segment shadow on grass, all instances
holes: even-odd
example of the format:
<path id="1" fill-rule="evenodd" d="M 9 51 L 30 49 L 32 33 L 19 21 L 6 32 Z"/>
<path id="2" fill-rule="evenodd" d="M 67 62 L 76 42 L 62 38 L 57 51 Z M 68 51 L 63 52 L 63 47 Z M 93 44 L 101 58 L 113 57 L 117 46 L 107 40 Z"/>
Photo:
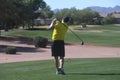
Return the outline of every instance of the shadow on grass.
<path id="1" fill-rule="evenodd" d="M 3 41 L 13 42 L 17 41 L 17 43 L 24 44 L 32 45 L 33 43 L 33 39 L 31 38 L 19 36 L 13 37 L 0 36 L 0 40 Z"/>
<path id="2" fill-rule="evenodd" d="M 74 73 L 70 72 L 72 73 L 67 73 L 67 75 L 120 75 L 120 73 Z"/>
<path id="3" fill-rule="evenodd" d="M 25 29 L 28 30 L 43 30 L 48 31 L 48 29 L 46 28 L 31 28 L 29 29 Z"/>
<path id="4" fill-rule="evenodd" d="M 36 49 L 38 48 L 25 47 L 12 46 L 4 45 L 0 45 L 0 53 L 6 52 L 3 50 L 7 47 L 16 47 L 17 52 L 23 52 L 27 53 L 28 52 L 32 53 L 37 52 L 46 52 L 43 50 L 38 49 L 40 50 Z"/>

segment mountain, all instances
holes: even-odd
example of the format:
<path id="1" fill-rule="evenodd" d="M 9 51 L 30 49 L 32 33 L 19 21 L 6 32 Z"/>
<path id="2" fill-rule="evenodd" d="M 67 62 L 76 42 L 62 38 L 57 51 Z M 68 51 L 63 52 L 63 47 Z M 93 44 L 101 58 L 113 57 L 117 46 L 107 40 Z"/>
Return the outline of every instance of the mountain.
<path id="1" fill-rule="evenodd" d="M 91 7 L 87 7 L 93 10 L 94 11 L 96 11 L 100 13 L 109 13 L 116 12 L 120 12 L 120 6 L 110 7 L 101 7 L 97 6 L 93 6 Z"/>
<path id="2" fill-rule="evenodd" d="M 60 9 L 54 9 L 53 12 L 56 13 L 60 11 Z"/>
<path id="3" fill-rule="evenodd" d="M 96 11 L 100 13 L 109 13 L 116 12 L 120 12 L 120 6 L 116 5 L 118 6 L 112 7 L 102 7 L 96 6 L 86 7 L 92 9 L 94 11 Z M 54 9 L 53 12 L 55 13 L 61 11 L 61 9 Z"/>

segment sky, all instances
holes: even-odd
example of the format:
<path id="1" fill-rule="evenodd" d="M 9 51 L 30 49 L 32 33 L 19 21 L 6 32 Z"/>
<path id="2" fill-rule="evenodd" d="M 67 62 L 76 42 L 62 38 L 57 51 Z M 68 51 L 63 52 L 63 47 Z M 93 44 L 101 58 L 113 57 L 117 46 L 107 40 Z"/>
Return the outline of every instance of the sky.
<path id="1" fill-rule="evenodd" d="M 83 9 L 87 7 L 94 6 L 107 7 L 116 7 L 114 6 L 119 5 L 120 7 L 120 0 L 44 0 L 47 4 L 48 5 L 49 5 L 52 10 L 57 9 L 70 8 L 74 7 L 78 9 Z"/>

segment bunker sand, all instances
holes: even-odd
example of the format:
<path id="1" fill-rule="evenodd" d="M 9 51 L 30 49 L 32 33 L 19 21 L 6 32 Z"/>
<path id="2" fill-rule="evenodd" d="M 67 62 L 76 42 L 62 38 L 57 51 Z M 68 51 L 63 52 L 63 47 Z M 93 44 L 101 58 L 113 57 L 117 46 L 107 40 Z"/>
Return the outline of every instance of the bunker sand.
<path id="1" fill-rule="evenodd" d="M 53 59 L 53 57 L 51 57 L 51 46 L 49 45 L 45 48 L 35 48 L 34 45 L 31 44 L 21 43 L 18 41 L 7 41 L 1 40 L 0 43 L 0 63 L 4 63 L 17 62 L 32 61 L 41 60 L 46 60 Z M 68 44 L 65 46 L 66 50 L 66 57 L 64 58 L 70 58 L 68 59 L 75 58 L 120 58 L 120 48 L 108 47 L 97 46 L 87 45 L 82 45 L 84 46 L 78 45 L 70 45 Z M 4 53 L 4 48 L 8 46 L 13 46 L 17 48 L 17 54 L 13 55 L 7 54 Z"/>

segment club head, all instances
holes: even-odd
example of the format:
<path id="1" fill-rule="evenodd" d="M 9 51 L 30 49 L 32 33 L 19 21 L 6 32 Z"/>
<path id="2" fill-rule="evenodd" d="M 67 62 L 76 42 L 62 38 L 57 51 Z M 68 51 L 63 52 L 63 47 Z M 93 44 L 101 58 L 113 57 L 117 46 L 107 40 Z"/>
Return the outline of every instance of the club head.
<path id="1" fill-rule="evenodd" d="M 84 45 L 84 42 L 82 40 L 81 45 Z"/>

